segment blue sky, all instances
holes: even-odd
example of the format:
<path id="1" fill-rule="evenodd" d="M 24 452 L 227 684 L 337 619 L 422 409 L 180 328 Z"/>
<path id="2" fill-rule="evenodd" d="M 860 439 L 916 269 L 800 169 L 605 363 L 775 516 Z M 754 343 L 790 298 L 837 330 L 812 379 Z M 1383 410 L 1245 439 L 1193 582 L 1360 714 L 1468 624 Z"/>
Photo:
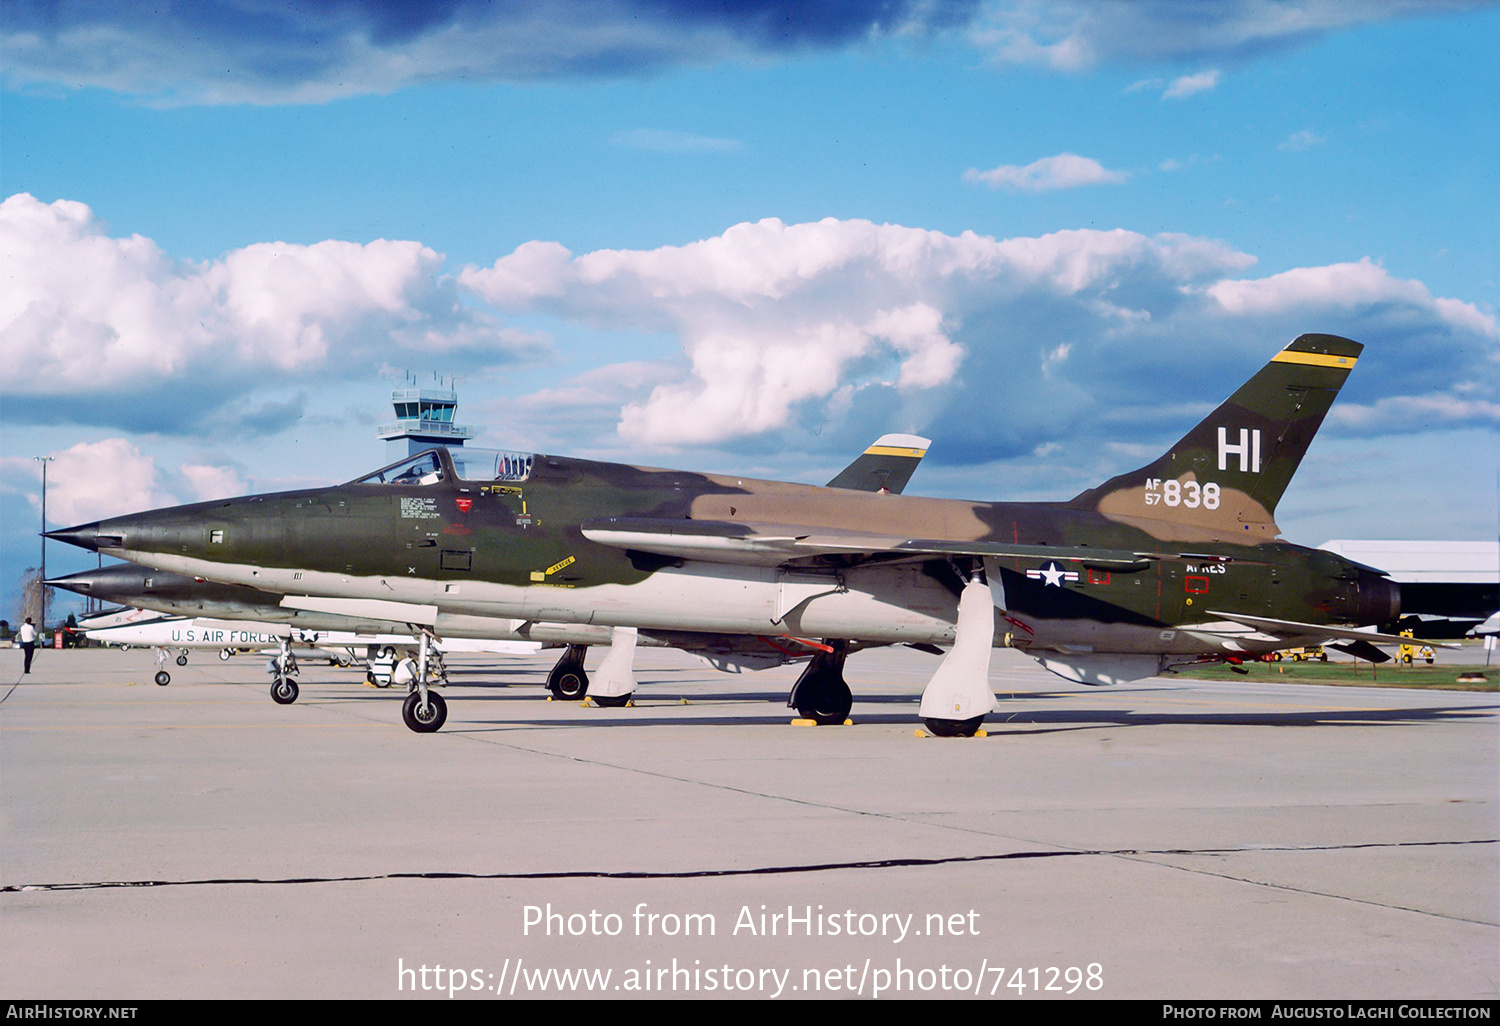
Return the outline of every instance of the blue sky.
<path id="1" fill-rule="evenodd" d="M 3 378 L 0 388 L 0 596 L 37 557 L 36 455 L 52 455 L 48 522 L 53 524 L 231 493 L 348 479 L 383 460 L 374 432 L 404 371 L 457 376 L 462 416 L 483 444 L 820 481 L 883 431 L 918 431 L 936 440 L 912 490 L 979 499 L 1062 499 L 1155 456 L 1297 333 L 1324 330 L 1364 341 L 1368 350 L 1278 514 L 1290 539 L 1495 537 L 1500 402 L 1497 232 L 1500 6 L 1483 3 L 1050 2 L 823 4 L 812 21 L 798 5 L 633 3 L 511 5 L 501 17 L 465 0 L 418 6 L 398 25 L 381 4 L 260 1 L 179 8 L 175 21 L 149 5 L 7 4 L 1 16 L 0 156 Z M 49 571 L 87 565 L 61 546 L 49 549 Z"/>

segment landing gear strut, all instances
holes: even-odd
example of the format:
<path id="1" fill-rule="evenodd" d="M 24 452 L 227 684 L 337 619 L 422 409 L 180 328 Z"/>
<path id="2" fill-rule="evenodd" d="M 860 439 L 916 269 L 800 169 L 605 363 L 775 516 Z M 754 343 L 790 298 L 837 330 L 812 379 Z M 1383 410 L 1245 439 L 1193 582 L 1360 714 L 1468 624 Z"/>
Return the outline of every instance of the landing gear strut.
<path id="1" fill-rule="evenodd" d="M 793 686 L 787 704 L 797 709 L 800 716 L 822 725 L 840 725 L 845 722 L 852 707 L 852 694 L 842 675 L 843 667 L 847 654 L 847 641 L 829 641 L 831 651 L 817 653 Z"/>
<path id="2" fill-rule="evenodd" d="M 431 634 L 425 628 L 421 633 L 417 674 L 402 708 L 403 721 L 413 732 L 424 733 L 436 732 L 444 725 L 447 713 L 445 700 L 429 688 L 427 682 Z"/>
<path id="3" fill-rule="evenodd" d="M 633 672 L 633 659 L 638 637 L 638 629 L 627 627 L 613 627 L 611 633 L 611 643 L 603 661 L 596 671 L 588 694 L 591 701 L 601 707 L 623 707 L 630 704 L 637 685 Z"/>
<path id="4" fill-rule="evenodd" d="M 298 672 L 295 657 L 290 653 L 290 639 L 283 638 L 280 643 L 280 649 L 277 655 L 272 658 L 270 668 L 275 678 L 270 691 L 273 701 L 283 705 L 295 703 L 299 695 L 299 689 L 292 677 Z"/>
<path id="5" fill-rule="evenodd" d="M 987 581 L 982 563 L 973 567 L 959 599 L 954 644 L 924 690 L 918 713 L 930 732 L 937 737 L 972 737 L 977 733 L 985 715 L 995 709 L 995 697 L 987 682 L 994 635 L 994 609 L 1004 607 L 1004 598 L 997 571 L 994 582 Z"/>
<path id="6" fill-rule="evenodd" d="M 584 669 L 583 661 L 587 646 L 579 644 L 570 644 L 548 676 L 546 686 L 557 700 L 580 700 L 587 696 L 589 679 Z"/>

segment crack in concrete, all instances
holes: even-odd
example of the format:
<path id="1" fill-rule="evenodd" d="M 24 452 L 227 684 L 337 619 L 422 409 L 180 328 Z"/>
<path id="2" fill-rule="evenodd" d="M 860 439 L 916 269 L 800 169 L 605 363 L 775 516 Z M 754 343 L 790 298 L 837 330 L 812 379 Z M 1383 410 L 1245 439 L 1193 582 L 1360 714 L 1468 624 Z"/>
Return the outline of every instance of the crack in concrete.
<path id="1" fill-rule="evenodd" d="M 159 887 L 320 884 L 396 880 L 531 880 L 608 879 L 631 880 L 725 878 L 874 869 L 918 867 L 1055 858 L 1112 857 L 1146 860 L 1153 856 L 1214 856 L 1276 852 L 1303 852 L 1497 844 L 1500 838 L 1443 841 L 1367 842 L 1331 845 L 1262 846 L 1192 849 L 1086 849 L 1012 852 L 964 856 L 895 858 L 728 869 L 668 870 L 568 870 L 525 872 L 480 872 L 434 871 L 275 878 L 239 877 L 162 880 L 83 881 L 0 886 L 0 893 L 23 893 Z M 1312 894 L 1321 892 L 1162 863 L 1150 863 L 1166 868 L 1209 875 L 1240 882 Z M 1338 895 L 1325 896 L 1453 919 L 1462 918 Z M 1480 920 L 1462 920 L 1488 925 L 1500 925 Z"/>

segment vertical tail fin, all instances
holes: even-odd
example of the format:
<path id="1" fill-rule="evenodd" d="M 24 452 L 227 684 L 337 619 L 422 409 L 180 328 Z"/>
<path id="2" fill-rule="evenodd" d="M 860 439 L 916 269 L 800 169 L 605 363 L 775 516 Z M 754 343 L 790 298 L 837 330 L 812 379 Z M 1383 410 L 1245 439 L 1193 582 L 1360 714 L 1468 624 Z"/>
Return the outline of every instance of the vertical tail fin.
<path id="1" fill-rule="evenodd" d="M 1291 343 L 1211 414 L 1154 463 L 1115 478 L 1074 498 L 1068 506 L 1112 515 L 1167 522 L 1260 539 L 1279 534 L 1274 521 L 1274 510 L 1363 347 L 1358 343 L 1333 335 L 1304 334 Z"/>
<path id="2" fill-rule="evenodd" d="M 896 494 L 901 493 L 931 444 L 929 439 L 907 434 L 888 434 L 880 437 L 858 458 L 828 483 L 827 487 L 866 491 L 883 491 Z"/>

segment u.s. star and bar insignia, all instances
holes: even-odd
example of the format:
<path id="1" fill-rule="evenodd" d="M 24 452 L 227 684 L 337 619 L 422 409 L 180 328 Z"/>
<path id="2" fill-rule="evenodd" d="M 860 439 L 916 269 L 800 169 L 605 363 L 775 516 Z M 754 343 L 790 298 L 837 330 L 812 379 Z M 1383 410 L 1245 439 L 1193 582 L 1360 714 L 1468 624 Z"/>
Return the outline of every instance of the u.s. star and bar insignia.
<path id="1" fill-rule="evenodd" d="M 1040 568 L 1027 569 L 1026 576 L 1030 579 L 1037 579 L 1044 580 L 1047 586 L 1056 586 L 1060 587 L 1063 581 L 1075 582 L 1079 580 L 1079 572 L 1065 570 L 1055 561 L 1051 561 Z"/>

